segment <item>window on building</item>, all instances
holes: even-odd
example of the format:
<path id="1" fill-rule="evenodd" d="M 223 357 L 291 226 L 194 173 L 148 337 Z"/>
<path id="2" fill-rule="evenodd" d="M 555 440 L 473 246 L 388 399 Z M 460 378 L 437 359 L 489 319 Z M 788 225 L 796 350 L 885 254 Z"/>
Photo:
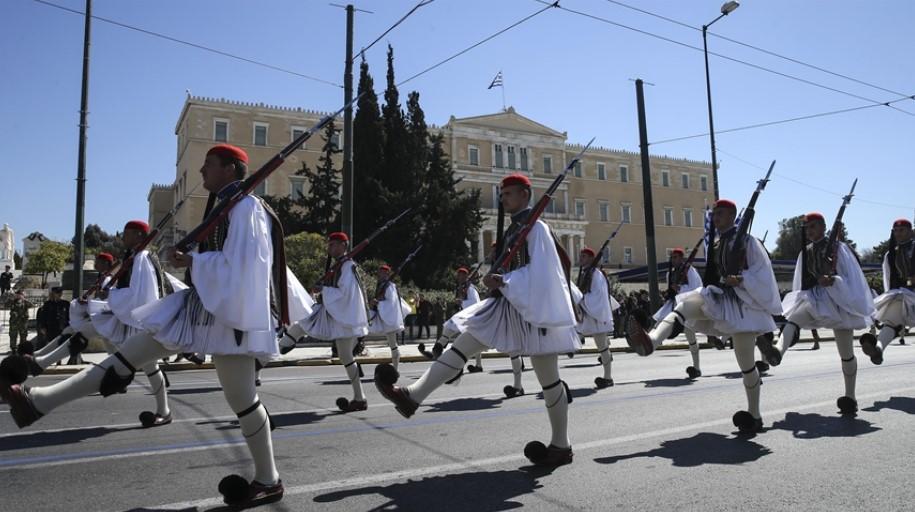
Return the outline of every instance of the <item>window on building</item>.
<path id="1" fill-rule="evenodd" d="M 290 177 L 290 198 L 294 201 L 299 199 L 304 196 L 304 188 L 305 180 L 300 177 Z"/>
<path id="2" fill-rule="evenodd" d="M 500 193 L 500 186 L 498 185 L 492 185 L 492 193 L 493 197 L 492 206 L 493 210 L 498 208 L 500 197 L 499 199 Z"/>
<path id="3" fill-rule="evenodd" d="M 633 251 L 631 247 L 624 247 L 623 250 L 623 262 L 626 264 L 632 264 L 633 262 Z"/>
<path id="4" fill-rule="evenodd" d="M 550 214 L 557 213 L 556 202 L 555 200 L 552 200 L 547 203 L 546 209 L 545 207 L 545 212 Z M 544 191 L 542 192 L 538 192 L 532 195 L 532 197 L 541 197 Z"/>
<path id="5" fill-rule="evenodd" d="M 494 144 L 494 167 L 499 168 L 504 168 L 503 159 L 503 148 L 501 144 Z"/>
<path id="6" fill-rule="evenodd" d="M 336 148 L 340 148 L 341 146 L 341 131 L 339 130 L 335 130 L 333 136 L 332 134 L 331 141 L 332 145 Z"/>
<path id="7" fill-rule="evenodd" d="M 629 171 L 628 166 L 621 165 L 619 168 L 619 178 L 620 182 L 624 183 L 628 183 L 629 181 Z"/>
<path id="8" fill-rule="evenodd" d="M 520 156 L 520 169 L 524 171 L 528 171 L 528 153 L 526 147 L 519 148 Z"/>
<path id="9" fill-rule="evenodd" d="M 608 248 L 602 252 L 601 257 L 601 262 L 604 264 L 608 264 L 610 259 L 610 249 L 608 245 Z"/>
<path id="10" fill-rule="evenodd" d="M 229 121 L 224 119 L 214 119 L 214 133 L 213 137 L 214 141 L 219 142 L 228 142 Z"/>
<path id="11" fill-rule="evenodd" d="M 673 250 L 672 248 L 666 248 L 665 250 L 667 259 L 669 260 L 671 257 Z"/>
<path id="12" fill-rule="evenodd" d="M 253 144 L 256 146 L 266 146 L 268 138 L 268 125 L 265 123 L 260 123 L 254 122 L 254 131 Z"/>
<path id="13" fill-rule="evenodd" d="M 602 180 L 602 181 L 607 179 L 606 171 L 606 167 L 604 163 L 597 163 L 597 174 L 598 180 Z"/>
<path id="14" fill-rule="evenodd" d="M 255 188 L 254 193 L 256 195 L 262 197 L 266 195 L 267 195 L 267 182 L 263 181 Z"/>
<path id="15" fill-rule="evenodd" d="M 507 145 L 508 165 L 508 169 L 516 169 L 516 150 L 515 146 Z"/>
<path id="16" fill-rule="evenodd" d="M 687 227 L 691 227 L 693 226 L 692 219 L 692 210 L 690 209 L 684 209 L 683 212 L 684 226 Z"/>
<path id="17" fill-rule="evenodd" d="M 479 166 L 479 147 L 471 145 L 468 146 L 468 150 L 469 164 L 475 166 Z"/>
<path id="18" fill-rule="evenodd" d="M 623 204 L 621 207 L 621 221 L 626 224 L 631 223 L 631 205 L 627 204 Z"/>
<path id="19" fill-rule="evenodd" d="M 581 160 L 577 160 L 573 168 L 574 176 L 580 179 L 583 175 L 582 168 L 582 164 Z"/>
<path id="20" fill-rule="evenodd" d="M 295 127 L 295 126 L 291 128 L 291 138 L 290 143 L 305 133 L 306 129 L 302 127 Z M 306 149 L 307 142 L 300 145 L 298 149 L 302 150 Z"/>
<path id="21" fill-rule="evenodd" d="M 668 207 L 664 207 L 664 225 L 667 226 L 672 226 L 673 224 L 673 208 Z"/>
<path id="22" fill-rule="evenodd" d="M 583 219 L 585 216 L 585 199 L 575 199 L 575 214 L 579 219 Z"/>
<path id="23" fill-rule="evenodd" d="M 685 189 L 689 189 L 690 187 L 690 178 L 689 174 L 684 173 L 682 174 L 681 175 L 681 180 L 682 188 Z"/>
<path id="24" fill-rule="evenodd" d="M 606 201 L 599 201 L 598 203 L 599 207 L 599 211 L 600 221 L 605 222 L 609 222 L 609 203 Z"/>
<path id="25" fill-rule="evenodd" d="M 543 155 L 543 172 L 546 174 L 550 174 L 553 172 L 552 169 L 552 156 L 550 155 Z"/>
<path id="26" fill-rule="evenodd" d="M 700 190 L 704 192 L 708 192 L 708 177 L 704 175 L 700 175 Z"/>
<path id="27" fill-rule="evenodd" d="M 661 173 L 661 183 L 662 187 L 670 187 L 670 174 L 669 170 L 662 170 Z"/>

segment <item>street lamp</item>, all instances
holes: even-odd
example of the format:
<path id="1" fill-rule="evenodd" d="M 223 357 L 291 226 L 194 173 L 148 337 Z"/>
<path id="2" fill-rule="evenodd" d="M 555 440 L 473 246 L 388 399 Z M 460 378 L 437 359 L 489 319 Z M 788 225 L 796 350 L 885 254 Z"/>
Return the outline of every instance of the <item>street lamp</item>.
<path id="1" fill-rule="evenodd" d="M 707 42 L 707 31 L 710 26 L 739 7 L 739 1 L 735 0 L 731 0 L 723 4 L 721 8 L 721 14 L 709 23 L 702 26 L 702 32 L 704 52 L 708 110 L 711 151 L 711 161 L 713 169 L 713 176 L 714 196 L 717 201 L 719 198 L 719 189 L 714 129 L 712 107 Z"/>

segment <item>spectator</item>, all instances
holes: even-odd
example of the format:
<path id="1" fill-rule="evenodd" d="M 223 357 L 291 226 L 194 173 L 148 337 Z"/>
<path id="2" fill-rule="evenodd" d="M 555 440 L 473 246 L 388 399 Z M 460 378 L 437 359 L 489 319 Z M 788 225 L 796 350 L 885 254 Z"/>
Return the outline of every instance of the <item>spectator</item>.
<path id="1" fill-rule="evenodd" d="M 25 299 L 23 291 L 20 288 L 15 294 L 8 304 L 10 312 L 10 318 L 9 322 L 10 328 L 9 332 L 10 340 L 10 353 L 16 354 L 18 343 L 26 342 L 27 336 L 27 328 L 29 317 L 29 308 L 34 306 Z"/>
<path id="2" fill-rule="evenodd" d="M 37 318 L 39 337 L 39 346 L 35 346 L 37 350 L 61 334 L 63 329 L 69 325 L 69 302 L 61 298 L 63 291 L 61 287 L 53 287 L 50 291 L 48 300 L 40 307 L 37 314 Z"/>
<path id="3" fill-rule="evenodd" d="M 430 321 L 432 313 L 432 304 L 420 293 L 417 311 L 418 337 L 421 339 L 424 326 L 426 330 L 426 337 L 431 337 L 430 325 Z"/>
<path id="4" fill-rule="evenodd" d="M 0 273 L 0 297 L 5 296 L 10 290 L 12 285 L 13 275 L 11 271 L 11 267 L 6 264 L 4 273 Z"/>

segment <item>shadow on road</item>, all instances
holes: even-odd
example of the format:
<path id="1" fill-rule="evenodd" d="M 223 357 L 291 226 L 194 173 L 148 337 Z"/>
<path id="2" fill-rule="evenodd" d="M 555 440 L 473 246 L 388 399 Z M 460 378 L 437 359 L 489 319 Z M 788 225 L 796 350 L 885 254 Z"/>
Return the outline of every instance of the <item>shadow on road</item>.
<path id="1" fill-rule="evenodd" d="M 648 380 L 642 381 L 645 385 L 646 388 L 664 387 L 676 387 L 692 385 L 695 381 L 689 379 L 685 377 L 680 379 L 672 378 L 667 378 Z"/>
<path id="2" fill-rule="evenodd" d="M 892 397 L 888 400 L 875 402 L 873 406 L 868 408 L 862 409 L 864 411 L 875 412 L 887 409 L 896 410 L 910 414 L 915 414 L 915 398 L 907 397 Z"/>
<path id="3" fill-rule="evenodd" d="M 90 427 L 64 431 L 52 432 L 42 432 L 26 433 L 0 438 L 0 451 L 5 451 L 40 447 L 72 444 L 114 433 L 143 429 L 138 423 L 136 426 L 119 428 L 101 427 Z"/>
<path id="4" fill-rule="evenodd" d="M 541 471 L 536 468 L 529 467 L 516 470 L 484 471 L 431 477 L 383 486 L 373 486 L 337 491 L 316 496 L 313 500 L 318 503 L 328 503 L 341 501 L 349 497 L 379 495 L 389 500 L 385 503 L 372 510 L 415 510 L 458 511 L 472 510 L 476 512 L 499 511 L 520 508 L 524 505 L 512 499 L 534 492 L 543 486 L 537 481 L 541 477 L 547 475 L 550 471 Z M 345 510 L 345 504 L 341 504 L 341 510 Z"/>
<path id="5" fill-rule="evenodd" d="M 168 395 L 177 395 L 198 394 L 218 392 L 222 392 L 222 388 L 217 386 L 218 387 L 210 387 L 188 388 L 168 389 Z M 147 395 L 151 395 L 151 393 L 147 393 Z"/>
<path id="6" fill-rule="evenodd" d="M 463 398 L 431 404 L 426 408 L 426 412 L 456 412 L 463 411 L 486 410 L 494 409 L 500 407 L 501 403 L 503 399 L 477 398 Z"/>
<path id="7" fill-rule="evenodd" d="M 786 413 L 785 419 L 772 423 L 772 429 L 789 430 L 796 439 L 816 439 L 826 437 L 854 437 L 875 432 L 881 430 L 870 422 L 858 418 L 838 416 L 825 416 L 815 413 L 804 414 L 793 412 Z"/>
<path id="8" fill-rule="evenodd" d="M 710 433 L 700 433 L 692 437 L 661 442 L 660 447 L 652 450 L 625 455 L 614 456 L 594 459 L 597 463 L 606 464 L 613 464 L 620 461 L 644 457 L 657 457 L 670 459 L 673 465 L 679 467 L 694 467 L 706 464 L 741 464 L 755 461 L 773 452 L 769 448 L 748 439 L 728 437 L 722 434 Z"/>

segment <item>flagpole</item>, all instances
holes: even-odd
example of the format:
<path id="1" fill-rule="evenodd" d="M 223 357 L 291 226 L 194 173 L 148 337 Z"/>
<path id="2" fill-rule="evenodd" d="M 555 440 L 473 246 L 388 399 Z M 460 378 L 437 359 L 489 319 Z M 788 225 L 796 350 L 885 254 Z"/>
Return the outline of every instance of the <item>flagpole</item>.
<path id="1" fill-rule="evenodd" d="M 503 108 L 503 112 L 507 110 L 506 108 L 505 93 L 504 78 L 504 74 L 502 77 L 501 84 L 502 100 Z M 501 75 L 501 71 L 500 69 L 500 73 Z"/>

